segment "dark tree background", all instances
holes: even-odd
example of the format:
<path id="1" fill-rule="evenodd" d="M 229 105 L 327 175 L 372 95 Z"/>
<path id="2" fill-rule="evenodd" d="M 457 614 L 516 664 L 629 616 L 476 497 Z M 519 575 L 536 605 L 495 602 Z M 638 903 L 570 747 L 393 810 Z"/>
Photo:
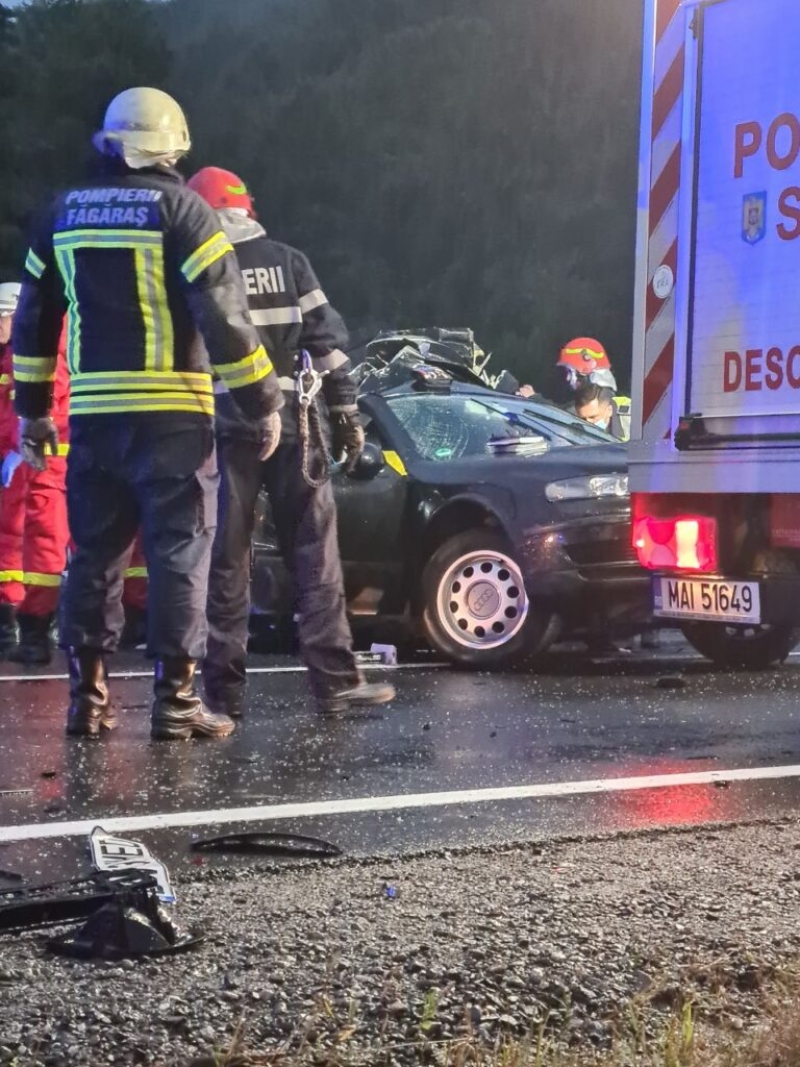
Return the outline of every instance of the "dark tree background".
<path id="1" fill-rule="evenodd" d="M 0 9 L 0 94 L 4 102 L 6 149 L 0 156 L 0 268 L 7 277 L 18 273 L 26 217 L 43 195 L 79 174 L 88 155 L 87 141 L 111 95 L 130 84 L 154 84 L 173 92 L 187 108 L 194 144 L 190 169 L 212 162 L 239 171 L 254 191 L 262 219 L 274 236 L 304 247 L 358 340 L 382 326 L 471 325 L 485 349 L 495 352 L 492 368 L 509 367 L 528 380 L 541 382 L 561 343 L 577 334 L 597 335 L 608 345 L 623 382 L 628 376 L 632 309 L 642 0 L 166 0 L 36 0 L 23 8 Z"/>

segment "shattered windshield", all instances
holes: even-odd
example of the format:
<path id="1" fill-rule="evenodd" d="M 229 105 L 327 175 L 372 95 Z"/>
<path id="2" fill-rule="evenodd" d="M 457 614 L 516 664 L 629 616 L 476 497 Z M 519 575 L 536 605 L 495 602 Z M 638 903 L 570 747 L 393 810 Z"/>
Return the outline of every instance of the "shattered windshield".
<path id="1" fill-rule="evenodd" d="M 422 458 L 435 461 L 446 461 L 458 458 L 508 454 L 536 455 L 553 448 L 610 442 L 613 438 L 560 409 L 543 405 L 535 407 L 528 401 L 510 397 L 501 398 L 495 396 L 417 394 L 387 398 L 388 404 Z"/>

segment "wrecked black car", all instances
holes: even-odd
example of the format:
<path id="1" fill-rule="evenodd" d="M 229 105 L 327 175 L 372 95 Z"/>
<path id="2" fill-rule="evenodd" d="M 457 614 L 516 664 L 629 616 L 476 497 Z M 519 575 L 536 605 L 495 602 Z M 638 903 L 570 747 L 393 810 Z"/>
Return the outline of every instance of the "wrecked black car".
<path id="1" fill-rule="evenodd" d="M 393 622 L 459 665 L 488 668 L 529 660 L 541 654 L 558 636 L 634 632 L 648 617 L 648 576 L 639 567 L 631 544 L 626 449 L 604 433 L 545 401 L 504 395 L 480 385 L 463 383 L 436 367 L 420 365 L 418 356 L 397 374 L 398 383 L 378 391 L 363 391 L 358 400 L 368 439 L 365 451 L 352 475 L 339 470 L 332 475 L 339 516 L 339 537 L 349 611 L 356 621 Z M 267 501 L 262 501 L 253 554 L 253 608 L 285 621 L 293 612 L 290 583 L 279 557 Z"/>

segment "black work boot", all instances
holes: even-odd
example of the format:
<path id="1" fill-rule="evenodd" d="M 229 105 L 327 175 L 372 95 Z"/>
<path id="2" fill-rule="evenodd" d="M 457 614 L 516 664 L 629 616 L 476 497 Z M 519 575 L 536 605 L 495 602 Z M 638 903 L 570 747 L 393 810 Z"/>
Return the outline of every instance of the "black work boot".
<path id="1" fill-rule="evenodd" d="M 11 604 L 0 604 L 0 658 L 8 658 L 13 651 L 17 646 L 16 608 Z"/>
<path id="2" fill-rule="evenodd" d="M 107 670 L 103 653 L 92 649 L 72 649 L 68 650 L 68 666 L 70 682 L 70 702 L 67 725 L 67 735 L 97 738 L 103 730 L 111 731 L 119 724 L 116 715 L 111 705 L 107 683 Z"/>
<path id="3" fill-rule="evenodd" d="M 239 657 L 219 663 L 207 657 L 202 664 L 202 674 L 205 699 L 208 708 L 216 714 L 223 714 L 236 719 L 243 717 L 247 688 L 246 662 Z"/>
<path id="4" fill-rule="evenodd" d="M 165 658 L 156 661 L 154 688 L 155 697 L 152 708 L 151 736 L 155 739 L 166 740 L 187 740 L 193 738 L 223 738 L 229 736 L 235 728 L 233 720 L 226 715 L 214 714 L 205 707 L 195 687 L 196 660 Z"/>
<path id="5" fill-rule="evenodd" d="M 395 687 L 387 683 L 369 683 L 362 679 L 354 686 L 341 690 L 318 699 L 318 711 L 324 716 L 336 715 L 347 711 L 353 707 L 375 706 L 387 703 L 393 700 L 396 695 Z"/>
<path id="6" fill-rule="evenodd" d="M 19 642 L 16 648 L 8 654 L 8 660 L 26 665 L 46 665 L 52 661 L 53 651 L 53 645 L 51 631 L 54 618 L 52 614 L 41 616 L 19 613 L 17 617 L 19 628 Z"/>

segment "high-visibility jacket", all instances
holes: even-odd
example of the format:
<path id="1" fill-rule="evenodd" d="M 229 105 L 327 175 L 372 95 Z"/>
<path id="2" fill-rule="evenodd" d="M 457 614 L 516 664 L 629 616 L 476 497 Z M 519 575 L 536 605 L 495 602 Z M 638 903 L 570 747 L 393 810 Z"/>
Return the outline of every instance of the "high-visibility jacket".
<path id="1" fill-rule="evenodd" d="M 260 419 L 283 405 L 273 365 L 249 319 L 243 288 L 230 241 L 221 229 L 218 217 L 200 197 L 186 187 L 177 172 L 161 168 L 132 171 L 119 161 L 107 160 L 104 173 L 59 195 L 33 238 L 25 266 L 23 284 L 12 335 L 17 413 L 38 418 L 49 411 L 56 368 L 55 354 L 63 315 L 67 315 L 67 362 L 71 380 L 70 417 L 140 414 L 172 418 L 178 412 L 208 420 L 214 416 L 212 368 L 227 385 L 238 406 L 251 418 Z"/>
<path id="2" fill-rule="evenodd" d="M 308 351 L 313 368 L 323 374 L 322 396 L 330 412 L 355 411 L 357 387 L 350 376 L 351 362 L 343 350 L 349 341 L 345 322 L 328 300 L 305 254 L 285 244 L 272 240 L 255 219 L 222 210 L 219 214 L 227 236 L 233 244 L 242 276 L 251 316 L 262 343 L 270 353 L 284 394 L 292 394 L 295 389 L 295 375 L 301 350 Z M 218 395 L 218 429 L 226 433 L 236 421 L 236 415 L 224 398 Z M 284 437 L 295 431 L 291 415 L 295 406 L 289 403 L 283 413 Z"/>
<path id="3" fill-rule="evenodd" d="M 621 441 L 626 442 L 630 440 L 631 431 L 632 409 L 632 402 L 631 398 L 616 395 L 613 399 L 614 413 L 612 416 L 612 426 L 611 433 Z"/>

